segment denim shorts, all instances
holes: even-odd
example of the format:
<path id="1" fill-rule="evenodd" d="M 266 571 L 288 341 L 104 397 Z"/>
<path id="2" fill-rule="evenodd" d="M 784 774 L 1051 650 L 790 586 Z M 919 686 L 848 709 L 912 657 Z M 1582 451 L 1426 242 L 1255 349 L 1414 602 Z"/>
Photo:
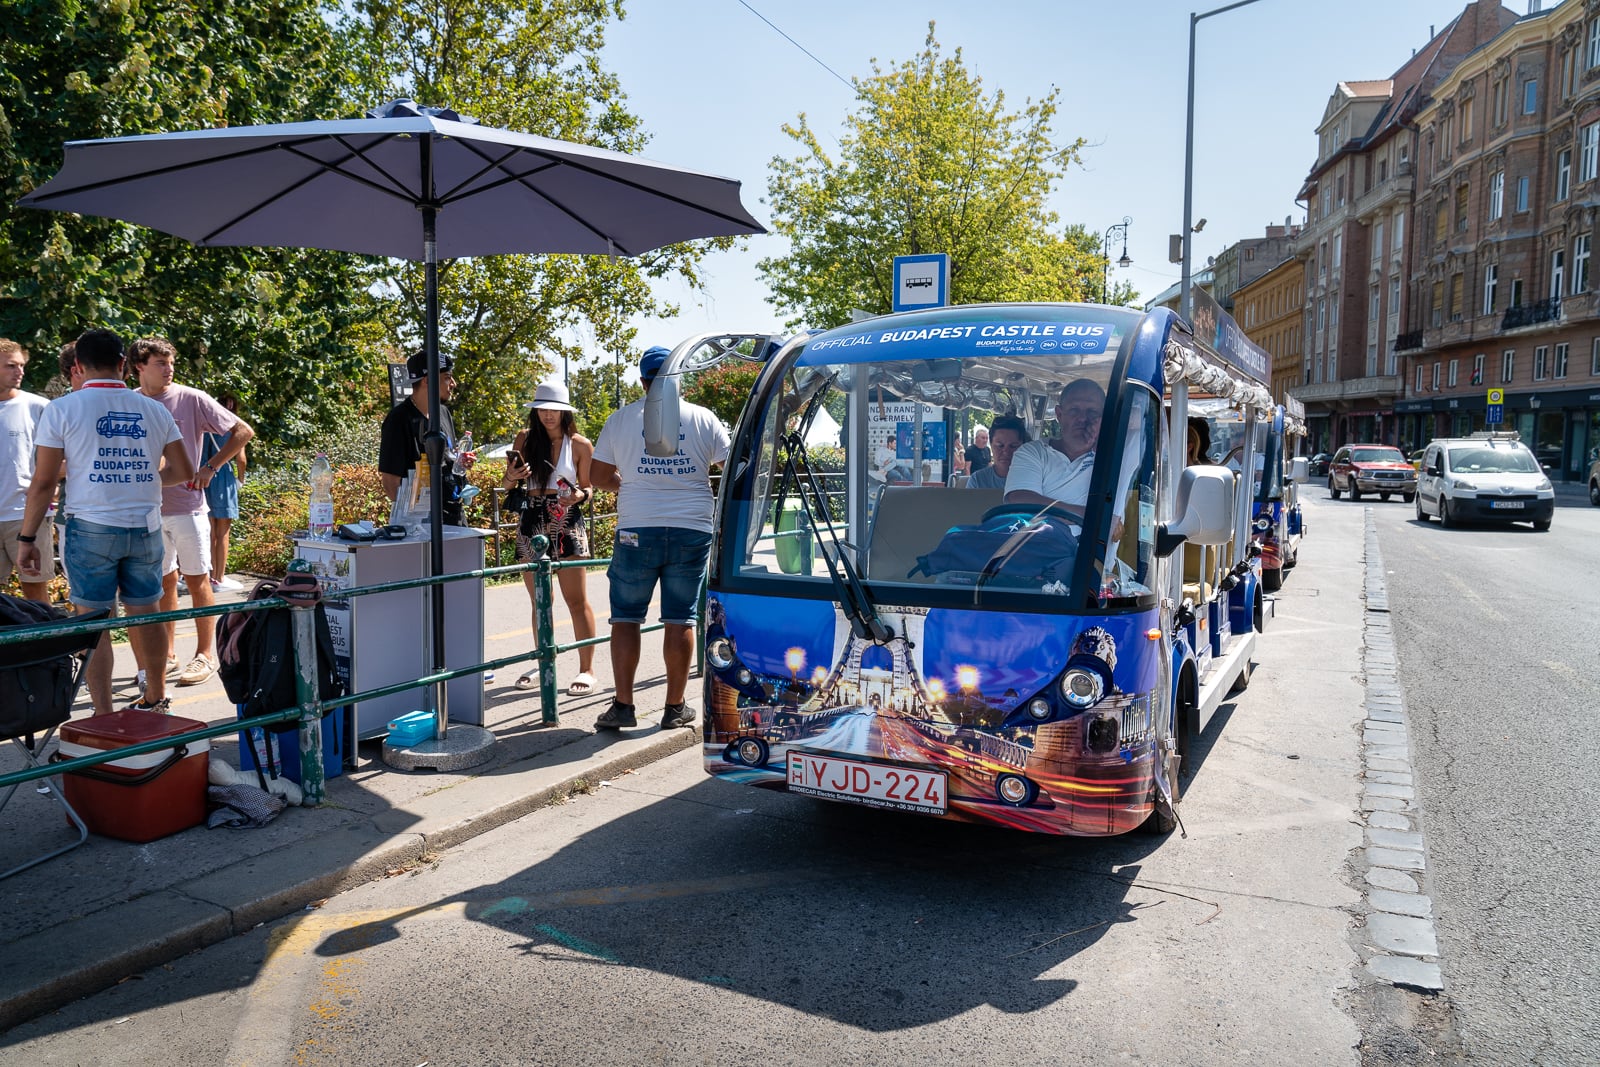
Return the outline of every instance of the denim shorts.
<path id="1" fill-rule="evenodd" d="M 660 619 L 663 623 L 691 626 L 696 622 L 699 596 L 712 539 L 711 533 L 677 527 L 644 527 L 617 531 L 615 545 L 608 570 L 611 614 L 609 623 L 645 623 L 649 603 L 658 580 L 661 586 Z"/>
<path id="2" fill-rule="evenodd" d="M 155 605 L 162 596 L 163 531 L 106 526 L 69 516 L 64 529 L 67 535 L 62 560 L 68 573 L 72 604 L 81 611 L 113 607 L 120 593 L 123 604 L 129 606 Z"/>

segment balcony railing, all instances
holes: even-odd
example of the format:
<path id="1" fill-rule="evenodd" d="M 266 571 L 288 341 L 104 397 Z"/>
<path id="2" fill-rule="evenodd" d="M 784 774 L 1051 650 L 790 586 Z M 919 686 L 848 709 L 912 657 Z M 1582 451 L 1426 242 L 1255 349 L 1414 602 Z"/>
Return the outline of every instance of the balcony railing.
<path id="1" fill-rule="evenodd" d="M 1424 330 L 1399 334 L 1395 339 L 1394 346 L 1396 352 L 1408 351 L 1422 348 L 1424 344 Z"/>
<path id="2" fill-rule="evenodd" d="M 1500 327 L 1501 331 L 1558 320 L 1561 312 L 1561 297 L 1552 298 L 1526 305 L 1509 307 L 1505 313 Z"/>

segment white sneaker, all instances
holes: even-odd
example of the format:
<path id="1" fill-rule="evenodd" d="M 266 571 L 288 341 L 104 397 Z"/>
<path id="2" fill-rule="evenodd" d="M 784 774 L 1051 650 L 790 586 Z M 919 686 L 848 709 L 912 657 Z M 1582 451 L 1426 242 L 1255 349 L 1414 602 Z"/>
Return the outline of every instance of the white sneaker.
<path id="1" fill-rule="evenodd" d="M 213 592 L 236 592 L 245 590 L 243 584 L 226 576 L 220 580 L 212 580 L 211 585 Z"/>

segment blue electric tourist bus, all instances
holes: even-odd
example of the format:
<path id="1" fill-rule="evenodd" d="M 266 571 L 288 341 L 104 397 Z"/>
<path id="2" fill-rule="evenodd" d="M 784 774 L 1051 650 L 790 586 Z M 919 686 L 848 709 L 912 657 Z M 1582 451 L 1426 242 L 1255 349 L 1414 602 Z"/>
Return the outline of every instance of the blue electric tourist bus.
<path id="1" fill-rule="evenodd" d="M 1298 498 L 1298 486 L 1308 480 L 1309 461 L 1299 454 L 1305 437 L 1304 406 L 1299 400 L 1291 396 L 1273 411 L 1263 452 L 1263 463 L 1255 484 L 1254 524 L 1255 536 L 1260 548 L 1261 583 L 1268 592 L 1281 589 L 1284 573 L 1296 564 L 1305 526 Z"/>
<path id="2" fill-rule="evenodd" d="M 720 488 L 706 602 L 703 755 L 708 772 L 733 782 L 870 806 L 1061 834 L 1103 835 L 1176 826 L 1180 766 L 1207 717 L 1249 676 L 1259 595 L 1244 549 L 1250 538 L 1250 492 L 1225 465 L 1185 466 L 1185 412 L 1190 386 L 1262 419 L 1272 408 L 1264 384 L 1228 358 L 1237 343 L 1197 337 L 1175 313 L 1077 304 L 965 305 L 893 315 L 787 339 L 700 335 L 676 347 L 648 393 L 645 437 L 655 455 L 676 454 L 678 377 L 730 354 L 759 359 L 763 366 L 736 429 Z M 961 444 L 979 424 L 1023 437 L 1003 482 L 955 469 Z"/>

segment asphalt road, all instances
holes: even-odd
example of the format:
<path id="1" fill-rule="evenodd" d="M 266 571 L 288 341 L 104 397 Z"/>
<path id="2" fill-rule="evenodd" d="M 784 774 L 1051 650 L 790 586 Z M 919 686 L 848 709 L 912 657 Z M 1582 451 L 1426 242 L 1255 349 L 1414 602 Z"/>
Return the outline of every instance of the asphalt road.
<path id="1" fill-rule="evenodd" d="M 1600 766 L 1600 660 L 1595 623 L 1600 614 L 1600 507 L 1558 507 L 1550 532 L 1536 533 L 1528 525 L 1451 528 L 1416 521 L 1412 505 L 1370 501 L 1384 558 L 1401 681 L 1412 724 L 1416 777 L 1430 859 L 1430 880 L 1446 985 L 1460 1038 L 1471 1062 L 1490 1064 L 1600 1064 L 1600 831 L 1596 822 L 1596 768 Z"/>

